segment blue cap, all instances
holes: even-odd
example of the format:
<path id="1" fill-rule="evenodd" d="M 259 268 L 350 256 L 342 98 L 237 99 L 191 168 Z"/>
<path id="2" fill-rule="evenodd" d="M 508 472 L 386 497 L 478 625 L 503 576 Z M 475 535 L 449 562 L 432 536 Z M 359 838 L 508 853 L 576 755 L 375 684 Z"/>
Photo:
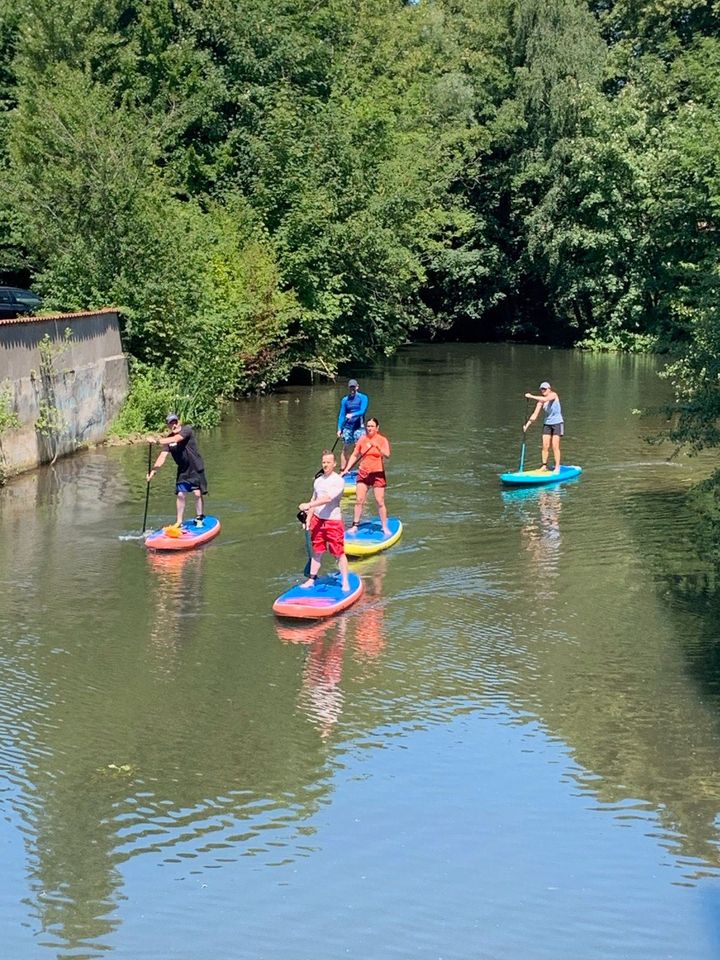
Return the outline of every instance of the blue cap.
<path id="1" fill-rule="evenodd" d="M 543 381 L 540 385 L 539 390 L 545 389 L 550 389 L 551 386 L 549 382 L 545 381 Z"/>
<path id="2" fill-rule="evenodd" d="M 357 380 L 355 379 L 350 379 L 348 382 L 348 388 L 353 387 L 358 388 L 359 385 Z"/>
<path id="3" fill-rule="evenodd" d="M 167 415 L 166 420 L 166 424 L 170 424 L 173 422 L 179 422 L 179 418 L 176 414 L 171 412 Z"/>

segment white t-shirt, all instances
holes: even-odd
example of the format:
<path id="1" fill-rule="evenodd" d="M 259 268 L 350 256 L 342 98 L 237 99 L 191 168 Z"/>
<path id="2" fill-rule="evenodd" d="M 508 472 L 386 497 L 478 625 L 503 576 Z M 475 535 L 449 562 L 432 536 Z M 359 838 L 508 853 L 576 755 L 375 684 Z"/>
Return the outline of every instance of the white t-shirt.
<path id="1" fill-rule="evenodd" d="M 334 472 L 328 476 L 322 475 L 314 481 L 313 500 L 328 497 L 332 498 L 329 502 L 314 509 L 314 514 L 321 519 L 342 520 L 340 504 L 344 488 L 344 480 L 338 473 Z"/>

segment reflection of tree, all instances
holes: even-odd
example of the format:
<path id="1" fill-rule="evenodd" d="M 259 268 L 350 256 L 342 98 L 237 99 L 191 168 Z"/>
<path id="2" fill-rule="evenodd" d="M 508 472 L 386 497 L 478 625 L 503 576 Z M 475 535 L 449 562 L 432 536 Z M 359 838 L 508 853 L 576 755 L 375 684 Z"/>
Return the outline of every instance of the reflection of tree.
<path id="1" fill-rule="evenodd" d="M 645 492 L 636 504 L 626 495 L 627 511 L 621 515 L 603 514 L 598 536 L 571 560 L 560 552 L 561 605 L 553 611 L 553 634 L 536 634 L 511 702 L 536 713 L 550 732 L 566 741 L 585 771 L 576 775 L 583 788 L 606 802 L 653 811 L 663 828 L 662 843 L 682 860 L 698 858 L 686 866 L 691 877 L 708 868 L 720 869 L 718 814 L 720 810 L 720 775 L 717 762 L 720 727 L 717 718 L 718 697 L 706 680 L 712 673 L 717 686 L 719 663 L 707 654 L 715 647 L 720 604 L 705 609 L 673 603 L 668 617 L 667 598 L 678 584 L 672 565 L 687 571 L 693 562 L 677 534 L 669 538 L 659 533 L 672 516 L 672 530 L 688 529 L 680 496 L 670 503 Z M 619 809 L 619 816 L 633 816 L 632 810 Z M 670 561 L 665 580 L 658 573 Z"/>
<path id="2" fill-rule="evenodd" d="M 296 672 L 291 658 L 268 656 L 268 645 L 260 641 L 256 656 L 241 655 L 259 632 L 233 613 L 243 600 L 231 571 L 219 579 L 216 553 L 152 559 L 138 542 L 120 542 L 126 523 L 111 524 L 129 495 L 111 457 L 91 453 L 19 479 L 1 501 L 3 538 L 17 532 L 22 551 L 0 550 L 0 581 L 8 588 L 0 618 L 0 761 L 12 788 L 2 796 L 20 821 L 27 851 L 28 883 L 44 941 L 79 956 L 104 950 L 115 925 L 125 860 L 142 855 L 159 861 L 194 860 L 194 869 L 209 869 L 246 854 L 275 859 L 280 845 L 288 858 L 307 851 L 307 825 L 301 838 L 297 824 L 310 818 L 328 790 L 327 757 L 313 732 L 295 712 Z"/>

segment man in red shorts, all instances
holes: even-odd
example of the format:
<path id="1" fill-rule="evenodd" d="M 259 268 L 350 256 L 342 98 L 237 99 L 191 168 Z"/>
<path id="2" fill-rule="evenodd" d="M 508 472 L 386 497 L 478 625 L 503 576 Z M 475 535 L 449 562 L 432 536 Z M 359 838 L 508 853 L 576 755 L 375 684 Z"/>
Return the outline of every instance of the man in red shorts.
<path id="1" fill-rule="evenodd" d="M 307 589 L 314 585 L 321 565 L 322 554 L 326 551 L 330 552 L 337 560 L 342 579 L 342 592 L 349 592 L 348 562 L 344 552 L 344 528 L 340 506 L 344 488 L 344 481 L 335 470 L 335 458 L 332 452 L 325 450 L 322 456 L 322 473 L 315 479 L 312 500 L 299 504 L 299 510 L 307 512 L 306 525 L 310 532 L 312 551 L 309 579 L 300 586 Z"/>

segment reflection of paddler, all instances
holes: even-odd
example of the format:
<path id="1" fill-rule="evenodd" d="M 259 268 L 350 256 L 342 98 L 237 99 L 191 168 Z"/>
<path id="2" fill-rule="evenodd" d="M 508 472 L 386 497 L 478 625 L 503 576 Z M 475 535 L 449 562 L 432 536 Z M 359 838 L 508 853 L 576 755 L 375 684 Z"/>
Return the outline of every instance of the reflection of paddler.
<path id="1" fill-rule="evenodd" d="M 187 552 L 163 552 L 147 551 L 146 556 L 148 565 L 158 582 L 151 591 L 154 605 L 150 637 L 153 647 L 174 650 L 185 638 L 182 629 L 183 621 L 188 623 L 188 636 L 194 635 L 195 627 L 190 625 L 200 606 L 202 594 L 202 563 L 205 555 L 203 551 Z"/>
<path id="2" fill-rule="evenodd" d="M 366 592 L 360 615 L 354 622 L 356 632 L 354 648 L 357 659 L 369 661 L 377 658 L 385 647 L 386 641 L 384 622 L 385 604 L 383 597 L 383 581 L 387 571 L 388 556 L 381 556 L 362 567 L 363 580 L 365 584 Z"/>
<path id="3" fill-rule="evenodd" d="M 303 684 L 300 701 L 306 710 L 311 719 L 318 723 L 321 734 L 324 738 L 328 736 L 339 719 L 342 712 L 344 698 L 340 685 L 342 679 L 344 650 L 346 634 L 346 620 L 342 618 L 328 623 L 317 624 L 310 628 L 309 650 L 303 674 Z M 332 628 L 329 632 L 327 626 Z"/>
<path id="4" fill-rule="evenodd" d="M 524 501 L 526 506 L 537 502 L 537 513 L 531 515 L 521 529 L 523 537 L 534 564 L 538 564 L 540 576 L 557 577 L 557 565 L 561 540 L 560 515 L 562 504 L 562 492 L 557 489 L 541 489 L 536 492 L 536 498 Z"/>

